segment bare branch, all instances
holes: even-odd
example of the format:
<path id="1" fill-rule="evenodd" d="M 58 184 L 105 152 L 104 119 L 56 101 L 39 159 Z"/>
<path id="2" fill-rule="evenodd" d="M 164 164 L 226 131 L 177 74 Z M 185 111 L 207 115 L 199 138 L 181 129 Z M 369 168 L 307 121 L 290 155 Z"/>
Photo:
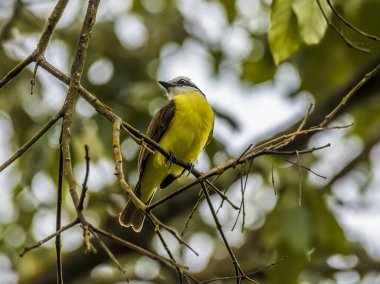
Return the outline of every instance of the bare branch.
<path id="1" fill-rule="evenodd" d="M 113 241 L 117 242 L 122 245 L 126 247 L 150 258 L 154 260 L 156 260 L 169 265 L 178 267 L 179 269 L 183 269 L 187 270 L 189 268 L 185 266 L 184 266 L 172 261 L 172 260 L 165 257 L 160 256 L 147 250 L 127 241 L 117 236 L 94 226 L 90 225 L 91 229 L 97 233 L 98 233 L 104 236 Z"/>
<path id="2" fill-rule="evenodd" d="M 90 167 L 89 163 L 90 159 L 89 154 L 89 149 L 88 145 L 85 145 L 84 148 L 85 148 L 85 152 L 86 168 L 85 176 L 84 180 L 82 184 L 82 189 L 78 206 L 78 208 L 81 212 L 83 210 L 83 206 L 86 195 L 86 193 L 88 189 L 87 185 L 89 173 Z"/>
<path id="3" fill-rule="evenodd" d="M 21 62 L 10 71 L 5 76 L 0 82 L 0 90 L 10 81 L 14 78 L 35 59 L 33 54 L 29 56 L 26 59 Z"/>
<path id="4" fill-rule="evenodd" d="M 228 242 L 222 229 L 222 226 L 217 216 L 209 195 L 207 190 L 203 182 L 201 184 L 202 190 L 212 215 L 217 229 L 229 254 L 235 269 L 235 274 L 238 278 L 242 273 L 242 271 L 239 264 Z"/>
<path id="5" fill-rule="evenodd" d="M 22 257 L 27 253 L 32 250 L 39 247 L 43 244 L 60 234 L 65 231 L 69 229 L 75 225 L 79 223 L 79 220 L 74 220 L 74 221 L 68 224 L 52 234 L 34 244 L 35 245 L 25 247 L 21 253 L 20 252 L 19 256 Z"/>
<path id="6" fill-rule="evenodd" d="M 31 81 L 30 80 L 31 86 L 31 93 L 29 94 L 33 95 L 34 89 L 35 84 L 36 86 L 36 79 L 37 71 L 39 64 L 40 63 L 36 62 L 34 70 Z"/>
<path id="7" fill-rule="evenodd" d="M 299 172 L 299 194 L 298 205 L 301 206 L 302 204 L 302 170 L 300 160 L 299 152 L 300 151 L 296 150 L 297 163 Z"/>
<path id="8" fill-rule="evenodd" d="M 43 57 L 45 51 L 57 24 L 63 13 L 69 0 L 59 0 L 57 4 L 49 17 L 36 49 L 34 52 L 21 62 L 4 77 L 0 82 L 0 90 L 10 81 L 14 78 L 26 67 L 32 62 L 37 60 L 39 57 Z"/>
<path id="9" fill-rule="evenodd" d="M 272 186 L 274 190 L 275 195 L 277 195 L 277 191 L 275 186 L 274 173 L 274 169 L 273 162 L 272 160 L 271 174 L 271 178 Z"/>
<path id="10" fill-rule="evenodd" d="M 327 177 L 319 174 L 309 168 L 302 165 L 303 164 L 298 164 L 288 159 L 286 159 L 280 156 L 276 155 L 271 155 L 274 157 L 282 160 L 293 165 L 296 165 L 300 167 L 305 170 L 306 170 L 319 177 L 323 179 L 327 179 Z M 274 187 L 273 167 L 273 163 L 272 165 L 272 183 Z"/>
<path id="11" fill-rule="evenodd" d="M 154 223 L 151 219 L 150 222 L 151 220 L 153 227 L 154 225 L 155 227 L 155 231 L 161 242 L 170 259 L 171 259 L 173 263 L 177 263 L 164 238 L 161 233 L 158 225 L 156 225 L 156 227 Z M 183 282 L 182 271 L 178 266 L 174 266 L 177 272 L 178 278 L 179 283 L 182 284 Z"/>
<path id="12" fill-rule="evenodd" d="M 61 147 L 60 146 L 59 153 L 59 166 L 58 179 L 57 198 L 57 202 L 56 223 L 56 231 L 59 231 L 61 228 L 62 197 L 63 169 L 63 156 Z M 62 284 L 63 282 L 62 264 L 61 253 L 61 236 L 59 233 L 56 237 L 55 248 L 56 246 L 56 258 L 57 278 L 57 282 L 58 284 Z M 61 141 L 61 136 L 60 139 Z"/>
<path id="13" fill-rule="evenodd" d="M 345 42 L 348 47 L 349 45 L 349 47 L 365 53 L 369 53 L 370 51 L 369 49 L 361 47 L 355 44 L 348 39 L 334 24 L 328 16 L 324 10 L 320 2 L 320 0 L 317 0 L 317 3 L 322 14 L 330 28 Z"/>
<path id="14" fill-rule="evenodd" d="M 126 271 L 124 269 L 113 253 L 112 253 L 106 245 L 98 236 L 95 231 L 91 228 L 89 228 L 90 231 L 99 244 L 110 258 L 116 265 L 118 269 L 122 274 L 125 281 L 128 282 L 129 282 Z"/>
<path id="15" fill-rule="evenodd" d="M 0 172 L 1 172 L 16 160 L 20 157 L 35 143 L 62 117 L 62 112 L 59 112 L 53 116 L 41 129 L 40 131 L 39 131 L 28 141 L 20 148 L 7 160 L 2 164 L 0 166 Z"/>
<path id="16" fill-rule="evenodd" d="M 350 98 L 370 79 L 376 75 L 380 70 L 380 65 L 379 63 L 376 67 L 369 72 L 352 88 L 348 94 L 344 96 L 339 104 L 327 115 L 326 115 L 324 120 L 323 121 L 318 127 L 326 127 L 327 125 L 345 105 Z"/>
<path id="17" fill-rule="evenodd" d="M 327 3 L 334 14 L 347 26 L 354 31 L 363 36 L 374 41 L 380 41 L 380 38 L 376 36 L 366 33 L 362 31 L 347 21 L 335 8 L 330 0 L 326 0 L 327 2 Z"/>
<path id="18" fill-rule="evenodd" d="M 69 187 L 69 191 L 74 204 L 77 209 L 78 216 L 84 223 L 84 218 L 82 212 L 78 210 L 79 199 L 77 191 L 77 182 L 74 175 L 71 162 L 70 143 L 71 134 L 70 132 L 73 116 L 74 103 L 77 96 L 77 91 L 80 84 L 81 77 L 84 67 L 85 60 L 91 34 L 95 22 L 97 10 L 99 4 L 99 0 L 89 0 L 85 18 L 83 23 L 78 42 L 74 59 L 71 70 L 71 76 L 72 80 L 70 82 L 66 98 L 62 108 L 64 114 L 63 118 L 62 137 L 62 148 L 64 160 L 64 176 L 67 181 Z M 44 42 L 41 43 L 43 46 Z"/>
<path id="19" fill-rule="evenodd" d="M 248 276 L 252 276 L 258 273 L 268 269 L 279 264 L 280 263 L 287 260 L 289 258 L 286 256 L 277 261 L 266 266 L 260 269 L 253 272 L 247 273 L 246 275 L 242 275 L 238 277 L 239 279 L 243 279 Z M 228 276 L 226 277 L 220 277 L 214 278 L 206 281 L 200 282 L 203 284 L 207 284 L 213 282 L 227 280 L 231 280 L 236 279 L 238 278 L 235 276 Z"/>
<path id="20" fill-rule="evenodd" d="M 176 238 L 178 242 L 186 247 L 191 251 L 197 256 L 199 256 L 199 254 L 188 244 L 171 228 L 163 223 L 156 217 L 151 214 L 151 216 L 152 220 L 155 225 L 163 228 L 169 232 L 170 234 Z"/>
<path id="21" fill-rule="evenodd" d="M 189 215 L 188 216 L 184 226 L 180 234 L 182 237 L 187 229 L 189 224 L 192 219 L 193 216 L 198 208 L 199 205 L 202 200 L 202 196 L 201 192 L 198 196 L 198 198 Z"/>

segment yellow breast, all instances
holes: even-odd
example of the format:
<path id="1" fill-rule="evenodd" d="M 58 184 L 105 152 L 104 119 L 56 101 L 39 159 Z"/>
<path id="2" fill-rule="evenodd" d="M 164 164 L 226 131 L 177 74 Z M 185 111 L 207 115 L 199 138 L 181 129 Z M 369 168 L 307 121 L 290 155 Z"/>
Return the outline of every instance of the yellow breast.
<path id="1" fill-rule="evenodd" d="M 166 132 L 159 142 L 163 147 L 169 151 L 172 151 L 180 160 L 185 161 L 194 162 L 206 144 L 210 133 L 212 131 L 214 122 L 214 112 L 204 96 L 198 92 L 193 92 L 180 95 L 174 97 L 176 109 L 175 110 L 175 114 Z M 165 158 L 161 155 L 155 155 L 159 164 L 165 164 Z M 180 167 L 174 166 L 170 173 L 177 174 L 183 170 Z"/>

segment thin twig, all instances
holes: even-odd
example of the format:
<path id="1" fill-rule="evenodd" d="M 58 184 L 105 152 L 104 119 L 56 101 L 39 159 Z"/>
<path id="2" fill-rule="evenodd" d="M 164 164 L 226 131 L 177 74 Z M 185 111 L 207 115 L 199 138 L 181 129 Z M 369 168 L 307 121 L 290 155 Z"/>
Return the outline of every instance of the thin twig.
<path id="1" fill-rule="evenodd" d="M 244 197 L 246 190 L 248 181 L 249 173 L 250 173 L 253 162 L 253 160 L 251 160 L 249 164 L 247 173 L 245 179 L 244 185 L 244 189 L 242 193 L 242 201 L 243 213 L 243 217 L 241 231 L 243 233 L 245 226 L 245 221 L 246 213 L 245 206 Z"/>
<path id="2" fill-rule="evenodd" d="M 322 4 L 321 6 L 320 0 L 317 0 L 317 3 L 322 14 L 326 21 L 326 22 L 333 31 L 351 48 L 353 48 L 362 52 L 369 53 L 370 51 L 370 50 L 359 46 L 353 43 L 348 39 L 345 36 L 334 24 L 323 9 Z"/>
<path id="3" fill-rule="evenodd" d="M 313 104 L 311 103 L 308 108 L 300 124 L 297 129 L 297 132 L 302 130 L 304 127 L 306 123 L 312 112 L 313 108 Z"/>
<path id="4" fill-rule="evenodd" d="M 243 185 L 243 165 L 240 165 L 239 175 L 240 185 L 241 195 L 242 197 L 238 211 L 238 213 L 235 219 L 235 221 L 231 229 L 231 231 L 234 231 L 235 228 L 239 219 L 241 213 L 244 200 Z M 219 210 L 221 207 L 218 208 L 218 209 Z"/>
<path id="5" fill-rule="evenodd" d="M 235 269 L 235 274 L 238 278 L 240 276 L 242 271 L 238 262 L 228 242 L 222 229 L 222 226 L 217 216 L 209 195 L 207 190 L 203 182 L 202 181 L 201 186 L 202 190 L 205 197 L 211 213 L 213 217 L 216 227 L 229 254 Z"/>
<path id="6" fill-rule="evenodd" d="M 189 224 L 199 205 L 202 200 L 203 194 L 202 196 L 201 191 L 198 195 L 198 196 L 197 200 L 190 213 L 187 217 L 187 219 L 183 228 L 180 234 L 182 236 L 183 236 L 185 232 L 188 227 Z"/>
<path id="7" fill-rule="evenodd" d="M 186 270 L 189 268 L 185 266 L 172 261 L 172 260 L 162 256 L 158 255 L 147 250 L 137 245 L 127 241 L 117 236 L 99 228 L 89 225 L 93 231 L 102 235 L 113 241 L 114 241 L 138 253 L 146 256 L 154 260 L 156 260 L 169 265 L 172 266 L 176 266 L 181 269 Z"/>
<path id="8" fill-rule="evenodd" d="M 80 222 L 77 219 L 72 222 L 62 227 L 57 231 L 43 239 L 34 244 L 35 245 L 25 247 L 21 253 L 20 252 L 19 256 L 22 257 L 27 253 L 32 250 L 39 247 L 43 244 L 60 234 L 65 231 L 69 229 Z"/>
<path id="9" fill-rule="evenodd" d="M 31 81 L 31 93 L 29 94 L 33 95 L 34 87 L 36 83 L 36 79 L 37 71 L 39 64 L 40 63 L 36 62 L 34 70 Z"/>
<path id="10" fill-rule="evenodd" d="M 92 234 L 96 240 L 106 253 L 109 257 L 115 264 L 120 272 L 122 273 L 123 277 L 126 282 L 129 282 L 126 271 L 124 269 L 113 253 L 112 253 L 104 242 L 98 236 L 94 230 L 93 231 L 91 227 L 89 229 Z"/>
<path id="11" fill-rule="evenodd" d="M 9 72 L 3 78 L 0 82 L 0 90 L 9 82 L 14 78 L 25 68 L 32 62 L 33 62 L 34 55 L 30 55 L 16 66 Z"/>
<path id="12" fill-rule="evenodd" d="M 55 124 L 62 116 L 61 112 L 59 112 L 53 116 L 35 135 L 20 148 L 7 160 L 2 164 L 0 166 L 0 172 L 1 172 L 16 160 L 19 158 L 36 142 Z"/>
<path id="13" fill-rule="evenodd" d="M 299 153 L 300 152 L 296 151 L 297 162 L 299 173 L 299 195 L 298 204 L 301 208 L 302 204 L 302 169 L 300 161 Z"/>
<path id="14" fill-rule="evenodd" d="M 271 179 L 272 185 L 275 195 L 277 195 L 277 191 L 275 186 L 274 173 L 274 167 L 273 160 L 272 160 L 271 175 Z"/>
<path id="15" fill-rule="evenodd" d="M 197 256 L 199 256 L 199 254 L 188 244 L 172 229 L 168 226 L 161 222 L 158 218 L 151 214 L 152 221 L 154 222 L 156 226 L 158 225 L 166 230 L 173 236 L 177 239 L 178 242 L 186 247 L 191 251 Z"/>
<path id="16" fill-rule="evenodd" d="M 59 0 L 57 3 L 48 19 L 43 32 L 41 36 L 38 44 L 36 50 L 30 55 L 22 61 L 7 74 L 0 82 L 0 90 L 15 77 L 32 62 L 38 60 L 39 57 L 43 57 L 45 51 L 58 22 L 62 15 L 67 5 L 68 0 Z"/>
<path id="17" fill-rule="evenodd" d="M 271 155 L 274 157 L 282 160 L 293 165 L 296 165 L 300 167 L 305 170 L 306 170 L 319 177 L 323 179 L 327 179 L 327 177 L 319 174 L 307 167 L 302 165 L 303 164 L 298 164 L 290 160 L 289 160 L 277 155 Z M 273 170 L 272 172 L 272 181 L 273 187 L 274 185 Z"/>
<path id="18" fill-rule="evenodd" d="M 231 180 L 233 181 L 225 188 L 224 193 L 224 194 L 228 194 L 227 193 L 231 187 L 231 186 L 237 178 L 239 175 L 239 173 L 237 173 Z M 222 208 L 224 204 L 224 200 L 222 200 L 219 205 L 219 206 L 216 211 L 216 214 L 218 214 L 220 209 Z M 222 173 L 221 174 L 216 177 L 218 178 L 220 177 Z M 242 157 L 237 158 L 239 159 Z"/>
<path id="19" fill-rule="evenodd" d="M 61 146 L 59 149 L 59 164 L 58 179 L 57 198 L 57 202 L 56 223 L 56 231 L 59 231 L 61 229 L 62 195 L 63 194 L 62 190 L 63 176 L 63 156 Z M 57 279 L 57 283 L 59 284 L 63 284 L 62 260 L 61 255 L 61 236 L 59 233 L 56 237 L 55 243 L 56 251 L 56 259 Z M 61 136 L 60 135 L 60 139 L 61 141 Z M 61 144 L 60 140 L 59 144 Z"/>
<path id="20" fill-rule="evenodd" d="M 244 276 L 244 275 L 239 276 L 240 279 L 244 279 L 247 276 L 252 276 L 254 275 L 270 268 L 277 265 L 282 262 L 288 259 L 288 256 L 285 256 L 279 260 L 264 267 L 258 270 L 248 273 Z M 202 284 L 206 284 L 218 281 L 229 280 L 237 279 L 236 278 L 236 276 L 227 276 L 225 277 L 219 277 L 208 280 L 201 282 Z"/>
<path id="21" fill-rule="evenodd" d="M 205 182 L 210 188 L 214 190 L 214 192 L 218 194 L 222 199 L 223 201 L 227 201 L 231 206 L 232 208 L 236 210 L 240 208 L 232 202 L 227 196 L 216 187 L 213 183 L 206 179 Z"/>
<path id="22" fill-rule="evenodd" d="M 379 63 L 376 67 L 369 72 L 351 89 L 348 94 L 344 96 L 339 104 L 327 115 L 325 117 L 318 127 L 326 127 L 327 125 L 345 105 L 352 96 L 370 79 L 376 75 L 380 70 L 380 65 Z"/>
<path id="23" fill-rule="evenodd" d="M 83 210 L 83 206 L 86 195 L 86 193 L 88 189 L 87 185 L 89 174 L 90 169 L 90 165 L 89 148 L 87 144 L 83 147 L 85 148 L 85 152 L 86 168 L 85 176 L 84 180 L 82 184 L 82 189 L 78 206 L 78 208 L 81 212 Z"/>
<path id="24" fill-rule="evenodd" d="M 362 31 L 347 21 L 335 8 L 330 0 L 326 0 L 327 2 L 327 3 L 334 14 L 347 26 L 354 31 L 363 36 L 369 39 L 376 41 L 380 41 L 380 38 L 374 35 L 369 34 Z"/>
<path id="25" fill-rule="evenodd" d="M 177 263 L 164 238 L 161 233 L 158 224 L 156 227 L 153 222 L 152 225 L 155 226 L 155 231 L 161 242 L 170 259 L 175 263 Z M 176 269 L 178 277 L 178 280 L 180 284 L 183 284 L 182 270 L 177 266 L 174 266 L 175 270 Z"/>

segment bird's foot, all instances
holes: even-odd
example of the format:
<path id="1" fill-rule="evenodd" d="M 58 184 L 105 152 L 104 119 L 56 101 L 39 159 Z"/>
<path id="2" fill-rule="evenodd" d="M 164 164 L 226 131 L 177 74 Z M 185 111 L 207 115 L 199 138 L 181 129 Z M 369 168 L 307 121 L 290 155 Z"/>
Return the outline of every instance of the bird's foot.
<path id="1" fill-rule="evenodd" d="M 169 157 L 165 162 L 165 167 L 167 167 L 169 169 L 171 166 L 173 162 L 176 158 L 175 154 L 171 151 L 169 151 Z"/>
<path id="2" fill-rule="evenodd" d="M 181 176 L 186 172 L 184 171 L 188 171 L 188 174 L 187 175 L 188 177 L 193 170 L 195 166 L 192 162 L 187 162 L 186 164 L 186 168 L 184 168 L 180 175 Z"/>

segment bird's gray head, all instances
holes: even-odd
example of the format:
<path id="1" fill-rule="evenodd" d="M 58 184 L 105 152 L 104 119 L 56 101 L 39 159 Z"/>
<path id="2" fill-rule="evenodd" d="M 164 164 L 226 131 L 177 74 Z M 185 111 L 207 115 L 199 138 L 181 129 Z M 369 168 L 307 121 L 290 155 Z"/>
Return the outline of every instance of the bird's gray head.
<path id="1" fill-rule="evenodd" d="M 158 81 L 159 84 L 167 90 L 167 95 L 168 93 L 169 98 L 171 98 L 177 95 L 186 93 L 195 92 L 199 92 L 204 95 L 200 89 L 188 78 L 183 76 L 181 76 L 173 79 L 169 81 Z"/>

